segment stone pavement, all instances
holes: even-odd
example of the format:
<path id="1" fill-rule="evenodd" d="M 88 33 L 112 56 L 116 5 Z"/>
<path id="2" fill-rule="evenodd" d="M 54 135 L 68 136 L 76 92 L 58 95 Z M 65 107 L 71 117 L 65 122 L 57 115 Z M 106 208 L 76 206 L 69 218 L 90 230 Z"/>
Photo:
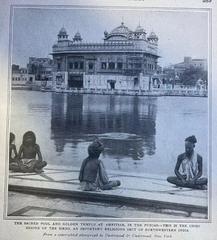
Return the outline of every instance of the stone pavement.
<path id="1" fill-rule="evenodd" d="M 33 217 L 40 217 L 45 218 L 49 217 L 56 218 L 58 217 L 58 219 L 63 218 L 67 220 L 70 218 L 101 218 L 105 219 L 110 218 L 119 218 L 136 219 L 140 218 L 145 219 L 177 219 L 186 219 L 188 215 L 183 211 L 177 211 L 165 209 L 159 209 L 147 207 L 139 206 L 141 207 L 131 206 L 127 206 L 123 204 L 87 201 L 84 201 L 70 198 L 62 197 L 52 197 L 44 195 L 38 195 L 9 191 L 8 212 L 8 217 L 13 219 L 17 219 L 17 217 L 22 217 L 26 218 Z M 190 216 L 194 219 L 203 219 L 205 218 L 204 214 L 194 213 Z"/>
<path id="2" fill-rule="evenodd" d="M 168 183 L 165 176 L 157 176 L 150 174 L 143 175 L 139 174 L 134 175 L 126 172 L 109 172 L 109 177 L 112 179 L 119 179 L 122 184 L 120 187 L 112 190 L 92 192 L 87 192 L 81 191 L 78 179 L 78 174 L 79 170 L 75 168 L 62 167 L 49 165 L 42 174 L 28 173 L 14 173 L 10 172 L 9 179 L 9 191 L 39 196 L 46 196 L 50 198 L 61 198 L 74 200 L 74 204 L 75 209 L 79 209 L 75 205 L 79 202 L 81 208 L 81 202 L 88 202 L 89 206 L 99 204 L 103 209 L 113 205 L 124 206 L 127 208 L 135 208 L 155 213 L 168 214 L 171 216 L 179 218 L 182 216 L 190 218 L 201 218 L 206 219 L 208 216 L 208 194 L 207 190 L 196 190 L 185 188 L 179 188 Z M 123 212 L 118 214 L 115 212 L 109 211 L 102 213 L 103 211 L 97 212 L 95 211 L 85 215 L 87 217 L 114 217 L 127 216 Z M 13 211 L 9 205 L 8 210 L 8 215 L 22 215 L 23 212 L 20 208 Z M 82 216 L 82 210 L 77 213 L 72 208 L 71 215 L 75 215 Z M 41 206 L 36 206 L 31 208 L 31 215 L 35 216 L 34 212 Z M 28 206 L 22 205 L 25 211 L 29 212 Z M 140 217 L 145 216 L 140 214 L 136 214 Z M 151 217 L 152 213 L 147 216 Z M 64 215 L 64 209 L 62 213 Z"/>

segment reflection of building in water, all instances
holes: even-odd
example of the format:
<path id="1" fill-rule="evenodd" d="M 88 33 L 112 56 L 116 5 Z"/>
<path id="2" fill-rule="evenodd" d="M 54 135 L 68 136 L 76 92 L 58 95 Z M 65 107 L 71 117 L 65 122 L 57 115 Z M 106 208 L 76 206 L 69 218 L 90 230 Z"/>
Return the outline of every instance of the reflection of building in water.
<path id="1" fill-rule="evenodd" d="M 104 42 L 100 43 L 88 43 L 84 42 L 79 32 L 77 32 L 72 40 L 69 39 L 66 29 L 62 28 L 59 32 L 57 42 L 53 45 L 52 52 L 54 63 L 54 75 L 53 77 L 55 89 L 60 89 L 83 88 L 88 89 L 115 90 L 113 89 L 124 90 L 146 90 L 150 88 L 149 79 L 157 69 L 158 51 L 158 38 L 154 32 L 147 35 L 146 31 L 139 25 L 133 32 L 123 22 L 121 25 L 115 28 L 109 33 L 105 31 L 104 34 Z"/>
<path id="2" fill-rule="evenodd" d="M 73 141 L 76 145 L 77 141 L 74 142 L 75 135 L 77 138 L 80 132 L 82 133 L 82 114 L 83 100 L 82 96 L 79 95 L 75 96 L 77 95 L 72 96 L 68 94 L 59 94 L 53 93 L 52 95 L 51 128 L 52 133 L 52 137 L 55 141 L 56 147 L 56 151 L 59 152 L 63 152 L 65 144 L 68 143 L 73 144 Z"/>
<path id="3" fill-rule="evenodd" d="M 57 151 L 62 152 L 66 143 L 75 144 L 79 138 L 84 141 L 91 141 L 94 135 L 98 135 L 102 139 L 105 144 L 106 149 L 106 153 L 117 156 L 129 156 L 136 160 L 141 159 L 145 154 L 152 155 L 155 151 L 155 137 L 156 103 L 156 99 L 152 98 L 143 98 L 123 96 L 81 95 L 69 95 L 55 94 L 52 95 L 52 112 L 51 123 L 52 137 L 55 141 Z"/>

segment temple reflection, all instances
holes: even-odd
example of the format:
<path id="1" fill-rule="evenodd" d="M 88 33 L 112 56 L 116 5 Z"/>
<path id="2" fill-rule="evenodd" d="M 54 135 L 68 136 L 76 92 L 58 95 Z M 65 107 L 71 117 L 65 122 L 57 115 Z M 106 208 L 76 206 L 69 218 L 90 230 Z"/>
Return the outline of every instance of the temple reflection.
<path id="1" fill-rule="evenodd" d="M 155 145 L 156 126 L 157 98 L 145 98 L 125 96 L 97 95 L 76 95 L 52 93 L 51 127 L 52 139 L 55 141 L 56 151 L 60 153 L 64 151 L 65 144 L 69 144 L 74 149 L 78 148 L 77 151 L 84 151 L 84 149 L 80 149 L 77 145 L 81 142 L 91 142 L 95 137 L 99 137 L 103 142 L 105 146 L 104 156 L 111 157 L 120 161 L 126 157 L 129 157 L 134 160 L 141 160 L 146 155 L 152 155 L 155 153 L 156 143 Z"/>

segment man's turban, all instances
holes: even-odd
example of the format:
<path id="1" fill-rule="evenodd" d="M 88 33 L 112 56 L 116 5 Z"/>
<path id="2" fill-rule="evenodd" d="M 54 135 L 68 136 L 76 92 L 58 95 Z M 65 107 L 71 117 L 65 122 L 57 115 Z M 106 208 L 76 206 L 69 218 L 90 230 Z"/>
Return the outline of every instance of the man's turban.
<path id="1" fill-rule="evenodd" d="M 198 141 L 197 140 L 195 136 L 194 135 L 187 137 L 185 140 L 185 141 L 190 142 L 194 144 Z"/>

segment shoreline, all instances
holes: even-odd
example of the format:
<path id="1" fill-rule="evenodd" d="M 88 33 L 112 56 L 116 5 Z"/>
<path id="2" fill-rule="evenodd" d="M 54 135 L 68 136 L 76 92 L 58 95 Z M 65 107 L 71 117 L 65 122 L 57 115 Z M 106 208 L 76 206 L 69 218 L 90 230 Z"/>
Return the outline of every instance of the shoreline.
<path id="1" fill-rule="evenodd" d="M 12 86 L 11 90 L 15 91 L 23 90 L 32 91 L 49 92 L 62 93 L 79 94 L 83 94 L 104 95 L 125 96 L 143 96 L 148 97 L 146 96 L 155 97 L 159 97 L 166 96 L 177 97 L 175 96 L 182 97 L 208 97 L 208 91 L 188 90 L 145 90 L 141 91 L 137 90 L 132 91 L 122 90 L 113 90 L 115 91 L 107 90 L 96 90 L 82 89 L 64 90 L 42 89 L 38 87 L 24 86 L 20 87 L 14 86 Z"/>

